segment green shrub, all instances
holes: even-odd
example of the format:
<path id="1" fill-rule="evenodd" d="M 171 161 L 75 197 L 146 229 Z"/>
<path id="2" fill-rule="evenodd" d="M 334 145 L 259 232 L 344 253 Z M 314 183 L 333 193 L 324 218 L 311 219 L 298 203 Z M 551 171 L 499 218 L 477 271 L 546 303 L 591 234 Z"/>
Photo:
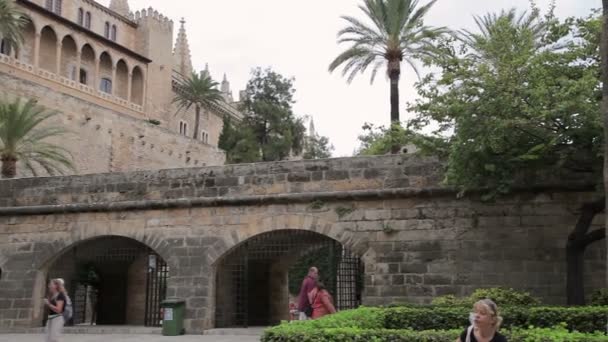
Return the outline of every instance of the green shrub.
<path id="1" fill-rule="evenodd" d="M 608 289 L 604 288 L 604 289 L 597 290 L 592 293 L 590 297 L 590 305 L 599 306 L 608 305 Z"/>
<path id="2" fill-rule="evenodd" d="M 374 307 L 361 307 L 355 310 L 348 310 L 339 312 L 335 314 L 326 316 L 322 319 L 302 321 L 294 321 L 289 324 L 291 326 L 311 328 L 315 329 L 342 328 L 350 327 L 364 329 L 381 329 L 384 327 L 385 319 L 385 309 Z"/>
<path id="3" fill-rule="evenodd" d="M 478 289 L 473 292 L 470 297 L 472 304 L 482 299 L 488 298 L 494 301 L 499 307 L 504 306 L 513 306 L 517 305 L 522 306 L 528 306 L 541 304 L 539 300 L 531 296 L 528 292 L 518 291 L 511 288 L 490 288 L 486 289 Z"/>
<path id="4" fill-rule="evenodd" d="M 504 328 L 533 326 L 542 328 L 554 326 L 561 323 L 565 323 L 568 330 L 575 330 L 583 332 L 606 331 L 606 319 L 608 315 L 608 307 L 515 307 L 501 307 L 501 315 L 504 319 L 503 324 Z M 468 319 L 471 308 L 467 307 L 410 307 L 388 308 L 384 311 L 385 323 L 384 328 L 391 329 L 410 329 L 419 331 L 439 328 L 444 329 L 455 329 L 469 325 Z"/>
<path id="5" fill-rule="evenodd" d="M 437 342 L 454 341 L 464 329 L 415 331 L 411 330 L 366 329 L 352 328 L 317 329 L 303 324 L 283 324 L 283 325 L 265 330 L 261 342 L 386 342 Z M 561 326 L 551 328 L 517 329 L 502 332 L 510 342 L 594 342 L 607 341 L 607 337 L 600 333 L 585 334 L 576 332 L 571 333 Z"/>
<path id="6" fill-rule="evenodd" d="M 493 300 L 499 307 L 506 306 L 513 306 L 517 305 L 524 306 L 538 305 L 541 302 L 536 298 L 532 297 L 528 292 L 518 291 L 511 288 L 490 288 L 486 289 L 477 289 L 469 297 L 457 297 L 453 295 L 440 296 L 433 299 L 432 304 L 440 306 L 470 306 L 474 303 L 482 299 L 488 298 Z"/>

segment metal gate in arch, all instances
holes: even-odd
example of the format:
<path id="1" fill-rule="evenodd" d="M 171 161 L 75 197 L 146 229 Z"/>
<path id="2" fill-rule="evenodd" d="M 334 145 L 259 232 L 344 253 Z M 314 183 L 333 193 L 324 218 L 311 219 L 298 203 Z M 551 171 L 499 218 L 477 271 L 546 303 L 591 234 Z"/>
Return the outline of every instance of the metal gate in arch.
<path id="1" fill-rule="evenodd" d="M 333 296 L 335 305 L 339 311 L 358 307 L 361 303 L 361 296 L 363 288 L 363 266 L 359 258 L 337 241 L 316 232 L 300 230 L 280 230 L 254 236 L 232 250 L 218 265 L 216 277 L 216 308 L 215 313 L 216 327 L 243 327 L 272 325 L 283 319 L 287 319 L 284 314 L 288 309 L 288 303 L 281 299 L 288 297 L 290 302 L 298 301 L 294 296 L 309 266 L 317 266 L 320 271 L 320 278 Z"/>

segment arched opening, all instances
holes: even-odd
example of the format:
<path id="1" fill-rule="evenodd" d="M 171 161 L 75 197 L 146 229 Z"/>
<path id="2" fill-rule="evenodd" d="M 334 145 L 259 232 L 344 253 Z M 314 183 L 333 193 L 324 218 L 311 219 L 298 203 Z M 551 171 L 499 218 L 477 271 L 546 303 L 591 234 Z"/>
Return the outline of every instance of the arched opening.
<path id="1" fill-rule="evenodd" d="M 100 63 L 99 69 L 100 75 L 99 89 L 104 92 L 111 94 L 112 92 L 112 87 L 113 83 L 112 76 L 112 60 L 110 56 L 107 52 L 103 52 L 100 57 L 99 63 Z"/>
<path id="2" fill-rule="evenodd" d="M 40 47 L 39 58 L 40 68 L 54 73 L 56 72 L 57 58 L 57 37 L 54 31 L 51 27 L 47 26 L 41 30 Z"/>
<path id="3" fill-rule="evenodd" d="M 79 73 L 76 69 L 77 67 L 76 63 L 77 57 L 77 46 L 74 40 L 71 36 L 67 35 L 62 41 L 61 64 L 61 69 L 60 74 L 65 77 L 71 79 L 69 80 L 77 81 L 79 77 Z"/>
<path id="4" fill-rule="evenodd" d="M 35 27 L 30 19 L 25 27 L 23 32 L 23 36 L 24 40 L 22 45 L 19 47 L 20 59 L 27 64 L 33 65 L 35 60 L 34 53 L 34 48 L 36 35 Z"/>
<path id="5" fill-rule="evenodd" d="M 160 302 L 165 299 L 169 269 L 164 260 L 149 247 L 133 239 L 115 236 L 106 236 L 84 241 L 68 249 L 55 259 L 48 269 L 47 279 L 63 278 L 72 301 L 74 311 L 72 325 L 115 325 L 160 326 L 162 321 Z"/>
<path id="6" fill-rule="evenodd" d="M 218 263 L 216 277 L 216 295 L 215 312 L 216 328 L 242 326 L 269 326 L 290 319 L 290 303 L 297 305 L 300 286 L 310 267 L 315 266 L 319 269 L 320 280 L 324 282 L 334 299 L 334 304 L 338 310 L 351 309 L 360 305 L 363 285 L 362 279 L 363 273 L 361 261 L 339 242 L 319 233 L 303 230 L 280 230 L 257 235 L 243 242 L 225 255 Z"/>
<path id="7" fill-rule="evenodd" d="M 122 59 L 117 62 L 116 77 L 114 86 L 116 87 L 116 95 L 123 99 L 128 100 L 128 78 L 129 78 L 127 65 Z"/>
<path id="8" fill-rule="evenodd" d="M 89 44 L 85 44 L 82 49 L 81 54 L 81 69 L 79 72 L 79 79 L 80 83 L 87 85 L 91 85 L 95 70 L 95 53 L 93 49 Z"/>
<path id="9" fill-rule="evenodd" d="M 143 100 L 144 80 L 142 70 L 138 67 L 134 67 L 132 75 L 132 83 L 131 102 L 139 105 L 143 105 Z"/>

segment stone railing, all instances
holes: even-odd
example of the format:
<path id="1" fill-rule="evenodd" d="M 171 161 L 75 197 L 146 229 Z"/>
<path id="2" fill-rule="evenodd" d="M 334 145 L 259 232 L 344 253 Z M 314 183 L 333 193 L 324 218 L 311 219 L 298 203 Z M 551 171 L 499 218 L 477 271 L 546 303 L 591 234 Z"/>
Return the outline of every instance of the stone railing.
<path id="1" fill-rule="evenodd" d="M 96 89 L 49 71 L 40 68 L 36 69 L 34 66 L 19 60 L 3 54 L 0 54 L 0 62 L 45 79 L 79 91 L 102 99 L 137 112 L 143 113 L 143 106 L 132 103 L 126 100 L 110 94 L 96 90 Z"/>

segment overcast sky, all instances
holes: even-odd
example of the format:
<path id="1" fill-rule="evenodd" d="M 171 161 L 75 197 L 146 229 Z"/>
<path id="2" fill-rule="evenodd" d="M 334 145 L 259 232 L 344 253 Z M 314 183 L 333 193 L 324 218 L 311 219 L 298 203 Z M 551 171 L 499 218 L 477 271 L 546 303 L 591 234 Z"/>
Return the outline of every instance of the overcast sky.
<path id="1" fill-rule="evenodd" d="M 129 0 L 131 11 L 151 7 L 174 20 L 174 34 L 177 34 L 180 18 L 185 18 L 194 68 L 200 70 L 208 63 L 213 77 L 219 81 L 225 72 L 231 84 L 234 96 L 238 99 L 238 91 L 244 88 L 249 77 L 251 68 L 258 66 L 271 67 L 283 75 L 295 77 L 296 98 L 295 111 L 298 115 L 309 115 L 313 117 L 318 133 L 327 136 L 335 147 L 334 156 L 350 156 L 358 145 L 357 138 L 363 124 L 369 122 L 379 125 L 386 125 L 389 121 L 389 86 L 386 77 L 378 77 L 372 86 L 369 81 L 369 74 L 361 75 L 349 86 L 338 71 L 329 75 L 327 68 L 332 59 L 344 49 L 336 44 L 336 34 L 344 25 L 341 15 L 362 16 L 357 6 L 362 0 Z M 453 29 L 473 28 L 473 16 L 513 7 L 529 9 L 529 0 L 438 0 L 428 15 L 427 25 L 446 26 Z M 587 15 L 591 9 L 601 7 L 601 0 L 557 0 L 556 14 L 561 17 Z M 405 105 L 416 97 L 412 85 L 416 78 L 411 70 L 406 69 L 400 82 L 401 100 L 401 119 L 406 120 Z M 545 11 L 551 0 L 537 0 L 538 6 Z M 108 5 L 110 0 L 99 0 L 103 5 Z"/>

